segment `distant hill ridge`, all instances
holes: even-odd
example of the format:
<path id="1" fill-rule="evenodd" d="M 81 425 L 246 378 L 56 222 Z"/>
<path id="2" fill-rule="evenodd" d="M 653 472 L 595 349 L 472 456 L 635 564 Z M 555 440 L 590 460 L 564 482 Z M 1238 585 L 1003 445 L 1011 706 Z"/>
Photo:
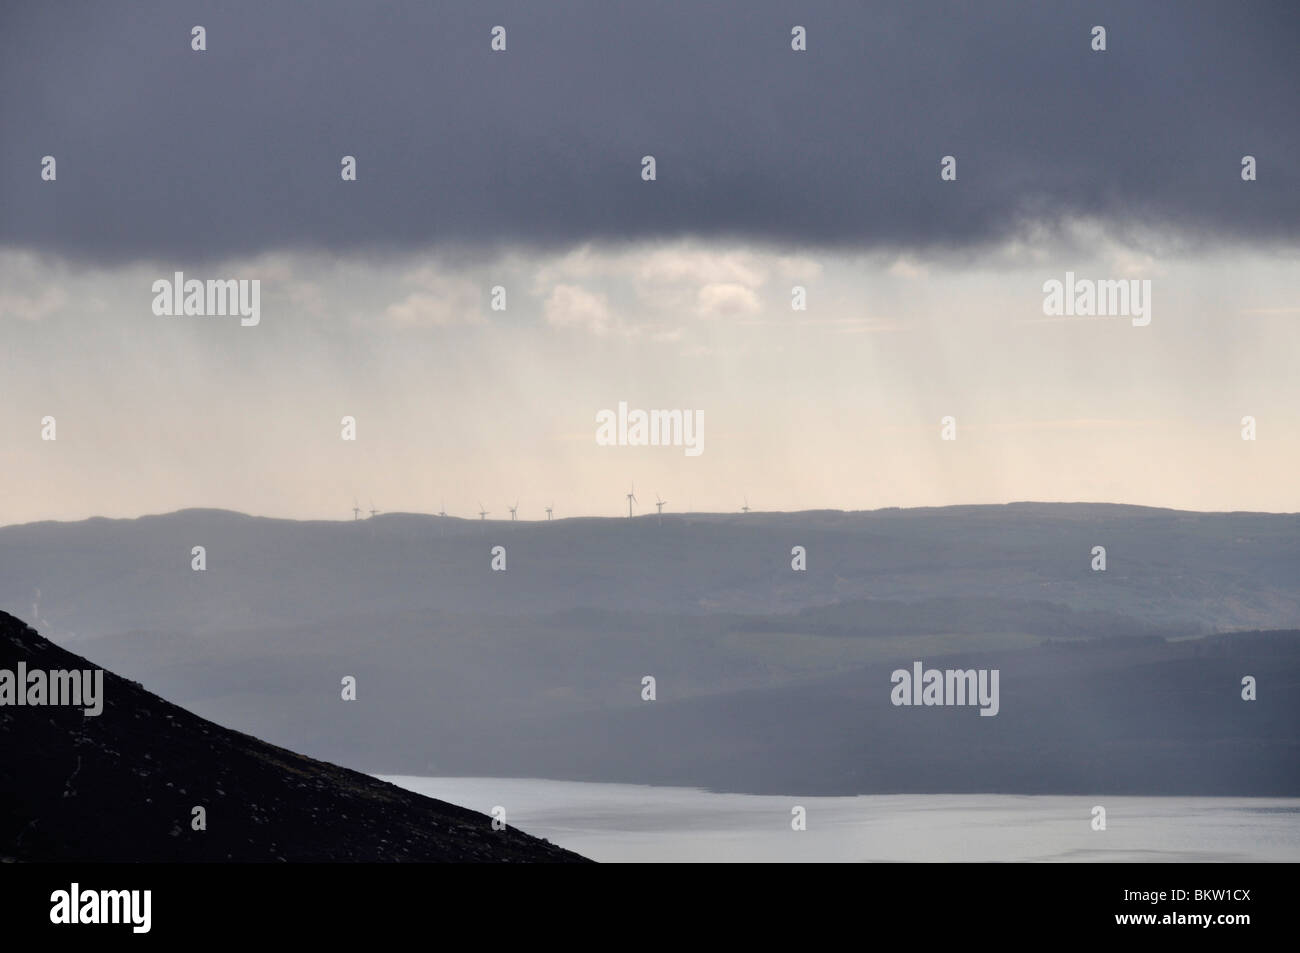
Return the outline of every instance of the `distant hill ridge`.
<path id="1" fill-rule="evenodd" d="M 841 512 L 706 514 L 544 520 L 512 522 L 391 513 L 356 521 L 293 521 L 198 509 L 128 520 L 97 519 L 0 527 L 0 606 L 23 615 L 57 641 L 140 628 L 188 632 L 299 623 L 393 609 L 511 614 L 595 608 L 635 611 L 785 613 L 847 601 L 975 597 L 1048 602 L 1078 610 L 1117 613 L 1140 623 L 1204 630 L 1300 626 L 1300 514 L 1202 513 L 1113 504 L 1018 504 Z M 489 572 L 489 549 L 505 545 L 510 569 L 505 577 Z M 1107 572 L 1091 572 L 1091 550 L 1099 544 L 1107 549 Z M 791 571 L 791 548 L 806 548 L 807 572 Z M 192 547 L 205 547 L 207 571 L 191 572 Z"/>
<path id="2" fill-rule="evenodd" d="M 1235 640 L 1226 657 L 1186 641 L 1218 632 L 1300 628 L 1300 514 L 1201 513 L 1107 504 L 1013 504 L 859 512 L 695 514 L 510 523 L 398 514 L 359 520 L 296 522 L 201 509 L 138 519 L 0 527 L 0 605 L 28 618 L 53 642 L 87 655 L 204 717 L 309 756 L 378 774 L 522 776 L 695 785 L 754 792 L 1128 791 L 1136 793 L 1255 794 L 1297 791 L 1294 659 L 1262 659 L 1260 639 Z M 962 727 L 942 715 L 888 705 L 893 669 L 973 654 L 1001 672 L 1002 711 Z M 356 676 L 359 701 L 340 704 L 339 679 Z M 1241 677 L 1260 677 L 1258 702 L 1239 699 Z M 1040 651 L 1046 642 L 1097 644 L 1080 651 Z M 646 675 L 657 680 L 653 705 L 641 695 Z M 509 570 L 493 571 L 495 547 L 503 547 Z M 1106 571 L 1093 571 L 1095 548 L 1106 547 Z M 795 546 L 806 556 L 806 572 L 791 566 Z M 202 546 L 205 566 L 195 572 L 192 551 Z"/>

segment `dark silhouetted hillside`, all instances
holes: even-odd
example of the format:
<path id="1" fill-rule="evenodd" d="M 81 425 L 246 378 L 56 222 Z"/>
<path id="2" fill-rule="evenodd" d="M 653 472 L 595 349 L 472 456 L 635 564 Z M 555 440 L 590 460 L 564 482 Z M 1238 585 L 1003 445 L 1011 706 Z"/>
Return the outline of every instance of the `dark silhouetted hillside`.
<path id="1" fill-rule="evenodd" d="M 78 707 L 0 707 L 0 857 L 28 861 L 252 861 L 569 862 L 584 858 L 512 828 L 494 832 L 486 815 L 427 798 L 353 771 L 307 758 L 209 722 L 105 671 L 103 712 L 89 717 Z M 57 647 L 16 618 L 0 612 L 0 669 L 82 670 L 94 665 Z M 191 830 L 192 808 L 206 808 L 207 830 Z"/>

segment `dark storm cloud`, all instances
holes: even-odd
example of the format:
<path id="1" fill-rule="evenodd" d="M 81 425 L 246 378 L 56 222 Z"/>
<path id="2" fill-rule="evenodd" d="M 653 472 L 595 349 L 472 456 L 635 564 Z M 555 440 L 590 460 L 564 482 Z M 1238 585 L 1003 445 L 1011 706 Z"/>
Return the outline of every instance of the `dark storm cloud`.
<path id="1" fill-rule="evenodd" d="M 1300 221 L 1300 96 L 1295 63 L 1300 7 L 1293 3 L 894 3 L 888 4 L 547 2 L 259 3 L 5 3 L 0 18 L 0 242 L 102 260 L 149 256 L 205 257 L 289 247 L 372 249 L 440 243 L 543 243 L 688 234 L 838 245 L 973 246 L 1011 234 L 1026 222 L 1096 214 L 1117 227 L 1172 227 L 1193 239 L 1295 239 Z M 489 52 L 489 30 L 498 22 L 508 28 L 508 53 Z M 1243 184 L 1238 169 L 1245 153 L 1259 157 L 1259 182 Z M 638 177 L 643 153 L 657 156 L 659 181 L 648 185 Z M 810 52 L 790 52 L 790 27 L 807 26 Z M 939 182 L 939 159 L 958 157 L 958 183 Z M 359 182 L 339 180 L 342 155 L 358 156 Z M 1091 25 L 1107 26 L 1109 51 L 1089 51 Z M 40 157 L 57 157 L 58 183 L 40 181 Z M 207 27 L 208 51 L 190 52 L 192 25 Z"/>

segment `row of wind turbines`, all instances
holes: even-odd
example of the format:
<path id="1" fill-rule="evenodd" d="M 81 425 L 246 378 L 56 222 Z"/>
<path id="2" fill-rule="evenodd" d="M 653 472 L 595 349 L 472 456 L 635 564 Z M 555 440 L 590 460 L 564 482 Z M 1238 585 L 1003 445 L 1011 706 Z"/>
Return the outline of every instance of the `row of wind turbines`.
<path id="1" fill-rule="evenodd" d="M 514 505 L 508 506 L 511 522 L 517 521 L 518 500 Z M 490 512 L 485 509 L 481 501 L 479 501 L 479 509 L 478 514 L 481 521 L 485 521 L 486 517 Z M 544 508 L 547 515 L 547 521 L 551 521 L 553 516 L 553 504 Z M 448 515 L 444 509 L 437 514 L 441 517 L 445 517 Z"/>
<path id="2" fill-rule="evenodd" d="M 633 516 L 633 505 L 638 502 L 635 496 L 634 481 L 630 486 L 629 492 L 626 496 L 628 507 L 628 517 L 630 520 Z M 663 508 L 668 502 L 664 500 L 656 493 L 656 505 L 658 514 L 661 520 Z"/>
<path id="3" fill-rule="evenodd" d="M 628 519 L 634 518 L 634 505 L 638 503 L 633 482 L 626 496 L 628 507 Z M 661 521 L 664 506 L 669 502 L 664 500 L 656 493 L 655 505 L 657 509 L 657 513 Z M 478 501 L 478 515 L 481 522 L 485 521 L 490 512 L 484 508 L 482 501 Z M 518 500 L 514 505 L 507 506 L 511 522 L 517 521 Z M 358 506 L 354 497 L 354 505 L 352 509 L 355 521 L 360 520 L 360 514 L 364 511 Z M 546 520 L 550 522 L 553 518 L 554 505 L 545 506 Z M 740 511 L 744 514 L 748 514 L 751 510 L 746 496 Z M 375 508 L 372 499 L 369 511 L 370 518 L 377 516 L 380 511 Z M 444 506 L 438 512 L 438 517 L 448 517 Z"/>

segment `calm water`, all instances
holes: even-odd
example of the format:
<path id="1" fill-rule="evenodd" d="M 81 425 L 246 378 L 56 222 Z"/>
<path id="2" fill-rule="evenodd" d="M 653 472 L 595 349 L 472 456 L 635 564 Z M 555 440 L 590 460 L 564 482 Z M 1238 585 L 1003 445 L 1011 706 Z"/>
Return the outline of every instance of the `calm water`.
<path id="1" fill-rule="evenodd" d="M 382 776 L 385 780 L 419 793 L 487 813 L 496 805 L 505 806 L 509 824 L 600 861 L 1300 861 L 1300 799 L 973 795 L 900 795 L 844 797 L 800 797 L 717 794 L 695 789 L 527 779 Z M 1090 826 L 1092 806 L 1106 807 L 1107 831 L 1094 833 Z M 791 831 L 792 806 L 807 808 L 807 831 Z"/>

